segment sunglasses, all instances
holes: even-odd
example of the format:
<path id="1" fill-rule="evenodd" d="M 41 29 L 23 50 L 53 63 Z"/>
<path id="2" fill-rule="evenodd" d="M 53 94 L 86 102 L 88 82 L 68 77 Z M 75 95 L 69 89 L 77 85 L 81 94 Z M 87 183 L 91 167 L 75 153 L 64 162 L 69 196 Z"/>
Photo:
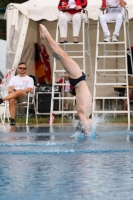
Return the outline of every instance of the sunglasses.
<path id="1" fill-rule="evenodd" d="M 26 68 L 20 67 L 18 68 L 21 70 L 26 70 Z"/>

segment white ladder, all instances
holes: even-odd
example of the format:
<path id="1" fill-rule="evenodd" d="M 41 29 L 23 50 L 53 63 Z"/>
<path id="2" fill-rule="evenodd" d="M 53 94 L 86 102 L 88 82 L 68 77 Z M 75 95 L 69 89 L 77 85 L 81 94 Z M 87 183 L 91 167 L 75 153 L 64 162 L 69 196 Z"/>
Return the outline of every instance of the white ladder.
<path id="1" fill-rule="evenodd" d="M 130 45 L 129 24 L 124 19 L 123 23 L 124 39 L 123 41 L 115 42 L 101 42 L 99 41 L 100 31 L 100 23 L 98 19 L 97 28 L 96 51 L 95 66 L 94 82 L 93 101 L 93 108 L 92 117 L 97 116 L 95 115 L 101 114 L 105 115 L 106 114 L 118 114 L 127 113 L 128 117 L 128 129 L 130 129 L 130 104 L 128 96 L 129 96 L 128 87 L 128 77 L 127 58 L 127 54 L 129 55 L 131 60 L 131 64 L 132 64 L 131 45 Z M 115 100 L 117 105 L 117 101 L 121 99 L 122 100 L 126 99 L 127 101 L 127 111 L 122 110 L 118 110 L 117 107 L 113 111 L 110 107 L 108 110 L 105 106 L 105 101 L 110 101 Z M 112 86 L 120 86 L 125 85 L 127 93 L 126 97 L 121 97 L 115 96 Z M 111 67 L 107 68 L 107 65 L 109 65 L 108 59 L 116 59 L 117 62 L 118 58 L 122 62 L 124 62 L 124 66 L 122 68 L 120 65 L 120 67 L 116 65 L 116 68 L 113 67 L 114 63 Z M 110 45 L 114 45 L 115 44 L 117 48 L 123 46 L 124 46 L 122 50 L 117 50 L 119 49 L 113 50 L 106 50 L 106 44 L 109 48 Z M 99 48 L 102 44 L 104 50 L 103 55 L 100 55 L 99 50 Z M 100 110 L 97 105 L 99 103 L 96 101 L 102 101 L 102 105 Z M 102 61 L 103 59 L 103 68 L 101 63 L 99 63 L 101 59 Z M 127 42 L 129 47 L 127 51 Z M 116 23 L 114 22 L 108 22 L 111 23 Z M 107 54 L 111 53 L 111 55 Z M 122 76 L 122 81 L 121 79 Z M 110 91 L 105 91 L 108 90 Z"/>
<path id="2" fill-rule="evenodd" d="M 86 55 L 88 55 L 89 56 L 90 72 L 89 76 L 92 77 L 92 64 L 91 55 L 89 31 L 89 20 L 85 21 L 82 21 L 82 42 L 76 43 L 70 42 L 61 44 L 58 40 L 59 38 L 59 26 L 57 21 L 56 36 L 56 41 L 65 52 L 73 59 L 82 59 L 82 66 L 81 71 L 85 73 L 86 73 Z M 73 110 L 71 111 L 64 111 L 63 101 L 66 99 L 72 99 L 74 104 L 76 98 L 74 97 L 76 96 L 70 97 L 55 97 L 55 93 L 54 88 L 57 86 L 64 86 L 69 84 L 61 83 L 56 83 L 57 74 L 58 76 L 63 76 L 65 71 L 66 70 L 62 69 L 62 65 L 59 69 L 57 66 L 59 62 L 54 58 L 53 73 L 52 78 L 52 88 L 51 103 L 50 122 L 50 126 L 52 123 L 52 113 L 57 114 L 66 114 L 64 113 L 70 114 L 68 113 L 73 114 L 77 113 L 77 112 Z M 54 106 L 54 100 L 57 100 L 62 101 L 62 110 L 56 111 L 53 110 Z M 87 48 L 86 45 L 86 38 L 87 40 Z M 68 48 L 72 48 L 70 50 L 66 49 Z M 79 50 L 76 50 L 76 48 L 79 48 Z M 71 23 L 72 22 L 68 23 L 71 24 Z M 85 12 L 87 12 L 86 10 Z M 85 30 L 86 28 L 86 32 Z M 81 47 L 81 51 L 80 49 Z M 87 18 L 88 20 L 88 17 Z"/>

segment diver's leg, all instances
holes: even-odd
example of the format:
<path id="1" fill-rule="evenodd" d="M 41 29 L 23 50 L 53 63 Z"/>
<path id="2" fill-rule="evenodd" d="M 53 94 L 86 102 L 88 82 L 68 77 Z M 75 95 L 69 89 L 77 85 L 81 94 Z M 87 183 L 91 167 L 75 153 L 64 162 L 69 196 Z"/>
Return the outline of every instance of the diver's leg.
<path id="1" fill-rule="evenodd" d="M 40 38 L 45 40 L 46 43 L 51 52 L 51 53 L 53 56 L 54 57 L 62 63 L 63 67 L 68 73 L 70 77 L 75 79 L 80 77 L 82 74 L 81 70 L 77 63 L 73 60 L 71 59 L 69 55 L 65 53 L 53 39 L 48 31 L 45 27 L 44 25 L 40 24 Z"/>

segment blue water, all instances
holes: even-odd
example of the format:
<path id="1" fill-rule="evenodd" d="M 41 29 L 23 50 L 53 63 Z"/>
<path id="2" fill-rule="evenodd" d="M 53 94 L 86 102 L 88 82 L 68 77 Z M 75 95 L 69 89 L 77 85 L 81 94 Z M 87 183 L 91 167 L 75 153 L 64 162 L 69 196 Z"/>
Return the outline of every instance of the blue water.
<path id="1" fill-rule="evenodd" d="M 0 200 L 81 200 L 107 200 L 133 200 L 133 131 L 127 131 L 126 127 L 99 127 L 91 136 L 78 138 L 69 137 L 75 133 L 75 129 L 72 127 L 55 127 L 51 128 L 47 127 L 10 127 L 1 126 L 0 129 Z"/>

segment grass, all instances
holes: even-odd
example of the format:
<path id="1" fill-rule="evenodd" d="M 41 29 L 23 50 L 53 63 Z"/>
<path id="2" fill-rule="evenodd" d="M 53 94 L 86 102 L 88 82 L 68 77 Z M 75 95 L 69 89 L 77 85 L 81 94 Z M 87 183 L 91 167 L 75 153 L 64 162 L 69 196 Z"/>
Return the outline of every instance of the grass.
<path id="1" fill-rule="evenodd" d="M 38 124 L 43 124 L 41 123 L 45 124 L 48 124 L 47 121 L 49 119 L 49 115 L 45 116 L 38 116 Z M 21 123 L 25 123 L 26 119 L 26 117 L 17 117 L 16 120 L 16 122 Z M 54 124 L 58 123 L 62 123 L 62 118 L 58 116 L 56 116 L 55 119 L 55 123 Z M 69 123 L 73 120 L 70 120 L 70 118 L 63 117 L 63 123 Z M 28 123 L 35 123 L 36 119 L 35 121 L 35 117 L 30 116 L 28 121 L 30 122 Z"/>
<path id="2" fill-rule="evenodd" d="M 114 117 L 106 117 L 104 123 L 128 123 L 128 117 L 126 116 L 118 116 Z M 38 124 L 48 124 L 47 121 L 49 117 L 49 115 L 45 116 L 38 116 Z M 19 123 L 25 123 L 26 118 L 24 117 L 17 117 L 16 120 Z M 59 116 L 55 116 L 55 122 L 54 124 L 62 123 L 62 118 Z M 63 117 L 63 123 L 72 123 L 72 119 L 65 117 Z M 30 116 L 29 119 L 29 124 L 31 123 L 35 123 L 35 118 L 34 116 Z M 133 123 L 133 117 L 131 117 L 131 123 Z"/>
<path id="3" fill-rule="evenodd" d="M 114 117 L 108 117 L 105 121 L 105 122 L 114 123 L 128 123 L 128 117 L 126 116 L 118 116 Z M 133 117 L 130 118 L 131 122 L 132 124 L 133 122 Z"/>

